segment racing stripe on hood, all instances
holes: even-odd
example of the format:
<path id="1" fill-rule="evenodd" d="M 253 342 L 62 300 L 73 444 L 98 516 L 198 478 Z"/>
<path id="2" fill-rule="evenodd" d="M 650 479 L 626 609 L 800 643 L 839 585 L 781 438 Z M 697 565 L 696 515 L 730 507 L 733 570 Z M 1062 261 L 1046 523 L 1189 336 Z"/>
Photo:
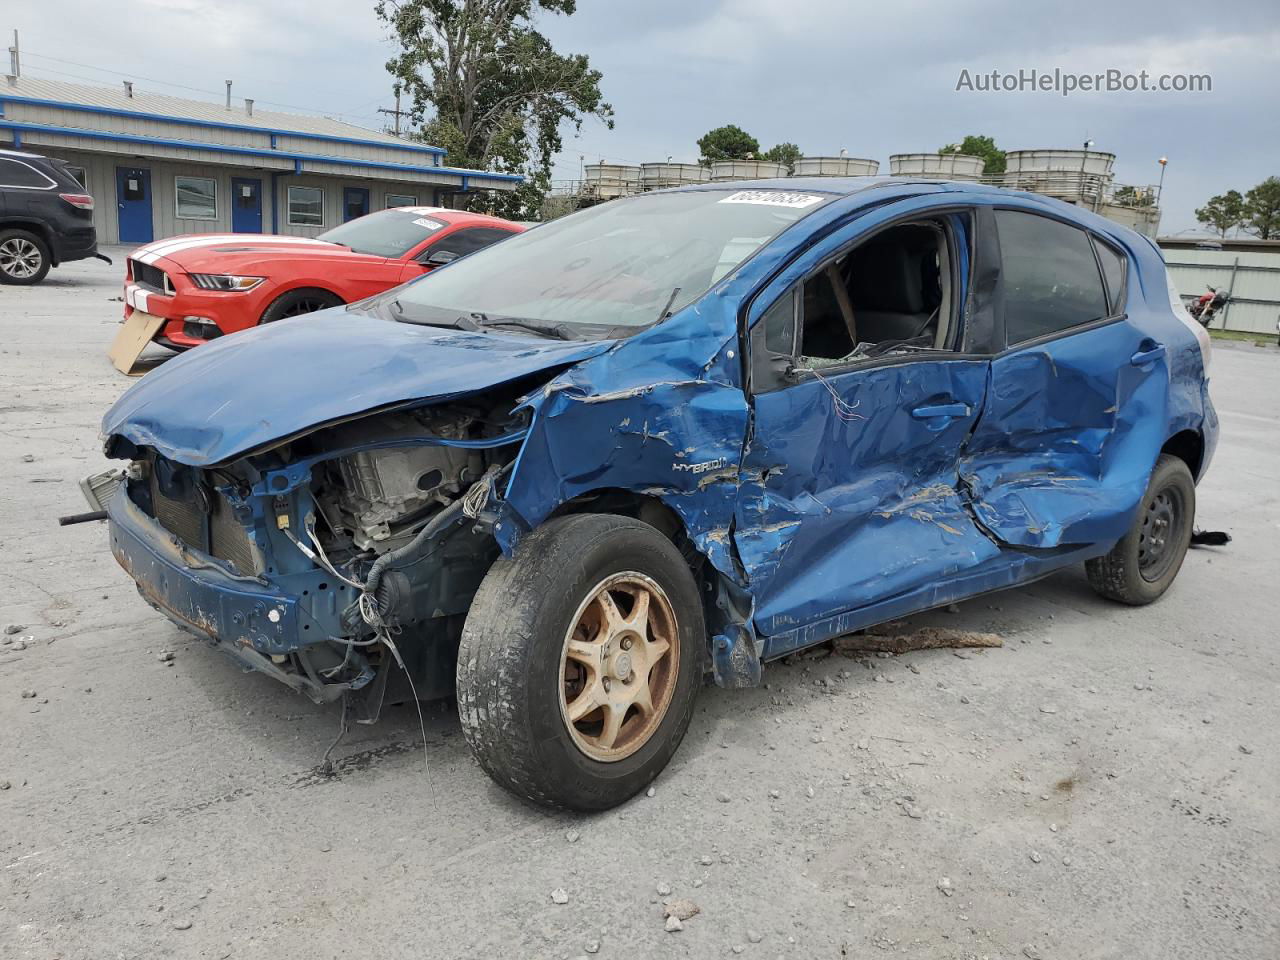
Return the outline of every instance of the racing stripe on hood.
<path id="1" fill-rule="evenodd" d="M 334 245 L 324 241 L 300 237 L 264 237 L 260 235 L 244 234 L 229 234 L 227 235 L 199 235 L 176 238 L 151 244 L 140 248 L 131 254 L 131 258 L 147 264 L 153 264 L 158 259 L 188 250 L 234 243 L 244 244 L 265 243 L 280 245 L 319 246 L 333 247 Z"/>

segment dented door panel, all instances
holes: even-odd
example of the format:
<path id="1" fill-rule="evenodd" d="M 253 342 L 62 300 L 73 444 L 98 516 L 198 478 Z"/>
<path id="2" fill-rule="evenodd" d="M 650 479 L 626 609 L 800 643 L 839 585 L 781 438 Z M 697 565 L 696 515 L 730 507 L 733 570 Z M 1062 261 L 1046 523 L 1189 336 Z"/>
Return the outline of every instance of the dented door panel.
<path id="1" fill-rule="evenodd" d="M 960 469 L 979 523 L 1003 544 L 1044 549 L 1076 544 L 1114 542 L 1126 532 L 1166 436 L 1169 374 L 1165 356 L 1159 353 L 1143 363 L 1130 360 L 1152 352 L 1157 342 L 1123 320 L 1003 355 L 992 362 L 991 387 L 981 419 L 965 451 Z"/>
<path id="2" fill-rule="evenodd" d="M 756 627 L 765 637 L 905 592 L 932 580 L 954 576 L 998 555 L 1000 549 L 975 526 L 958 491 L 956 467 L 960 449 L 982 407 L 988 364 L 984 359 L 927 359 L 828 376 L 755 397 L 755 427 L 745 458 L 734 541 L 756 600 Z M 838 410 L 828 385 L 843 401 Z"/>

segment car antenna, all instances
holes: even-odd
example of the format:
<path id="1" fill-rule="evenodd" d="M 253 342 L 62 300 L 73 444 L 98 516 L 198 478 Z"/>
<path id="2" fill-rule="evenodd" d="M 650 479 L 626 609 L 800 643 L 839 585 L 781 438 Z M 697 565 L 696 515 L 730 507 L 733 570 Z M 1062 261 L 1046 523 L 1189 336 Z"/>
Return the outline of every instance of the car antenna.
<path id="1" fill-rule="evenodd" d="M 671 315 L 671 308 L 675 300 L 682 288 L 678 286 L 674 288 L 659 314 L 655 322 L 661 322 Z"/>

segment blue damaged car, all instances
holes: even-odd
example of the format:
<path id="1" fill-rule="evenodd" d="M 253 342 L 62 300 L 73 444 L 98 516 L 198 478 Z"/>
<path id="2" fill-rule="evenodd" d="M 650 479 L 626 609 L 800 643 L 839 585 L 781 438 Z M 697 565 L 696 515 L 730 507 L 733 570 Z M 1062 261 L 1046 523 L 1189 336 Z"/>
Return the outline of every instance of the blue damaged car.
<path id="1" fill-rule="evenodd" d="M 128 391 L 103 419 L 107 454 L 129 462 L 115 488 L 99 477 L 88 488 L 108 502 L 110 549 L 155 609 L 240 661 L 311 697 L 372 721 L 385 703 L 456 695 L 462 729 L 481 766 L 502 786 L 535 803 L 584 810 L 609 808 L 647 786 L 677 750 L 705 676 L 729 688 L 760 683 L 763 663 L 852 631 L 1085 564 L 1093 589 L 1116 602 L 1147 604 L 1176 578 L 1191 536 L 1197 487 L 1215 448 L 1217 421 L 1207 390 L 1208 340 L 1172 291 L 1160 253 L 1148 239 L 1086 211 L 1040 196 L 951 182 L 821 178 L 696 186 L 612 201 L 541 226 L 374 298 L 226 338 L 168 362 Z"/>

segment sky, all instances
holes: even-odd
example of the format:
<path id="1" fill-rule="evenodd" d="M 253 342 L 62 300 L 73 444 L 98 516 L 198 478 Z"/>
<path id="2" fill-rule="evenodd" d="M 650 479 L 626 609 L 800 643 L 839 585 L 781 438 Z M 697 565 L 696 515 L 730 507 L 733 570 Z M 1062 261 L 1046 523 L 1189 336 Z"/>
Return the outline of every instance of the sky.
<path id="1" fill-rule="evenodd" d="M 697 160 L 696 139 L 715 126 L 737 123 L 767 147 L 784 140 L 797 143 L 806 154 L 878 158 L 885 173 L 891 153 L 931 152 L 970 133 L 991 135 L 1003 149 L 1079 147 L 1086 139 L 1116 155 L 1116 180 L 1136 185 L 1158 182 L 1160 156 L 1167 156 L 1162 234 L 1196 231 L 1194 208 L 1230 187 L 1243 191 L 1280 171 L 1280 4 L 1275 0 L 1044 3 L 1033 0 L 894 0 L 872 4 L 845 0 L 580 0 L 574 16 L 541 14 L 538 26 L 562 52 L 587 53 L 615 110 L 615 129 L 589 119 L 577 135 L 568 130 L 554 176 L 573 180 L 584 161 Z M 134 0 L 128 5 L 90 0 L 46 0 L 8 6 L 0 15 L 0 31 L 20 30 L 24 73 L 75 82 L 117 83 L 124 78 L 162 93 L 220 100 L 228 78 L 237 97 L 253 97 L 261 108 L 316 112 L 379 129 L 390 120 L 376 108 L 393 106 L 385 62 L 394 49 L 369 0 Z M 1200 92 L 987 92 L 955 89 L 962 74 L 1056 69 L 1073 73 L 1209 74 L 1213 89 Z"/>

